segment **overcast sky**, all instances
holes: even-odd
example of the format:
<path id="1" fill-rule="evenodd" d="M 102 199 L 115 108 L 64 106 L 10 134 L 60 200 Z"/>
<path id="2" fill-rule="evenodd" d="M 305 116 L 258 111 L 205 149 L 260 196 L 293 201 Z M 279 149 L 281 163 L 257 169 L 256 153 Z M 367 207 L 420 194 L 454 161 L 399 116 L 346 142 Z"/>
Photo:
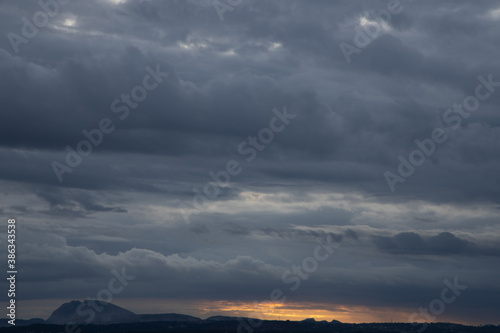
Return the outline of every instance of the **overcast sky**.
<path id="1" fill-rule="evenodd" d="M 63 302 L 95 296 L 113 279 L 112 269 L 136 276 L 112 301 L 137 313 L 176 312 L 199 316 L 264 314 L 264 318 L 301 319 L 308 317 L 349 322 L 407 320 L 412 313 L 441 302 L 445 279 L 465 286 L 434 320 L 499 325 L 500 298 L 500 154 L 500 43 L 500 4 L 496 1 L 348 1 L 180 0 L 164 1 L 102 0 L 47 2 L 46 12 L 34 1 L 2 1 L 0 5 L 0 160 L 0 213 L 4 221 L 15 216 L 17 222 L 19 318 L 46 317 Z M 323 261 L 313 260 L 317 246 L 329 240 L 336 249 Z M 306 279 L 289 272 L 299 286 L 283 277 L 293 266 L 307 263 L 310 271 Z M 272 307 L 252 303 L 269 301 L 273 289 L 281 289 L 287 300 Z M 7 226 L 3 227 L 0 245 L 5 249 Z"/>

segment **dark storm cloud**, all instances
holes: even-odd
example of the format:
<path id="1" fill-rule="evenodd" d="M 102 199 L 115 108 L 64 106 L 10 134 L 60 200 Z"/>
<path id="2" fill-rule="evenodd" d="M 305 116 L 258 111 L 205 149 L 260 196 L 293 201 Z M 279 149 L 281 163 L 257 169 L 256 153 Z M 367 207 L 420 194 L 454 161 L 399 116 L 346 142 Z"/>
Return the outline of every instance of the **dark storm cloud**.
<path id="1" fill-rule="evenodd" d="M 336 242 L 340 242 L 343 238 L 343 234 L 327 233 L 322 231 L 308 230 L 294 230 L 296 229 L 288 230 L 278 230 L 270 228 L 265 228 L 259 231 L 276 238 L 293 239 L 295 240 L 303 238 L 306 239 L 318 239 L 330 237 Z"/>
<path id="2" fill-rule="evenodd" d="M 41 191 L 36 194 L 49 203 L 49 211 L 45 212 L 46 214 L 53 215 L 60 215 L 64 216 L 68 214 L 75 217 L 82 217 L 88 214 L 99 212 L 116 212 L 125 213 L 128 211 L 121 207 L 107 207 L 96 203 L 87 193 L 72 193 L 68 191 L 60 191 L 56 192 L 52 191 L 49 192 Z"/>
<path id="3" fill-rule="evenodd" d="M 3 188 L 0 213 L 24 220 L 19 243 L 24 272 L 20 299 L 89 297 L 109 281 L 110 270 L 124 267 L 137 277 L 123 296 L 239 300 L 267 299 L 271 289 L 291 287 L 282 281 L 282 273 L 312 255 L 318 239 L 330 236 L 338 246 L 335 256 L 322 264 L 289 300 L 378 307 L 387 306 L 417 309 L 437 297 L 444 278 L 458 277 L 470 287 L 449 311 L 456 319 L 493 318 L 498 311 L 498 215 L 499 193 L 500 91 L 498 87 L 456 131 L 448 131 L 449 139 L 392 194 L 382 174 L 398 167 L 398 155 L 408 156 L 418 140 L 428 137 L 435 127 L 446 127 L 442 113 L 475 92 L 479 75 L 500 81 L 498 34 L 500 13 L 497 1 L 401 1 L 402 11 L 391 18 L 383 33 L 346 61 L 339 44 L 352 43 L 367 11 L 387 9 L 388 1 L 244 1 L 220 21 L 211 1 L 91 1 L 69 1 L 16 53 L 6 35 L 11 32 L 22 35 L 23 16 L 30 20 L 40 8 L 36 1 L 3 2 L 0 6 L 0 99 L 0 184 Z M 238 160 L 243 170 L 186 225 L 177 209 L 179 202 L 191 203 L 195 192 L 213 180 L 208 173 L 223 170 L 228 160 Z M 115 129 L 59 182 L 51 165 L 55 161 L 66 164 L 67 145 L 73 149 L 86 138 L 82 131 L 96 129 L 103 118 L 110 118 Z M 297 116 L 250 162 L 237 146 L 268 126 L 276 108 Z M 169 74 L 134 108 L 123 97 L 142 84 L 149 67 Z M 115 101 L 130 112 L 125 120 L 111 106 Z"/>
<path id="4" fill-rule="evenodd" d="M 350 229 L 347 229 L 345 232 L 345 236 L 356 240 L 358 239 L 358 235 L 357 234 L 354 230 Z"/>
<path id="5" fill-rule="evenodd" d="M 164 5 L 150 2 L 126 3 L 117 8 L 101 2 L 91 4 L 103 8 L 102 13 L 89 12 L 90 5 L 79 4 L 65 6 L 54 20 L 60 30 L 65 17 L 75 16 L 78 25 L 69 28 L 68 35 L 85 36 L 100 22 L 101 34 L 83 44 L 75 44 L 55 27 L 42 28 L 18 58 L 8 54 L 8 44 L 1 56 L 7 84 L 3 90 L 6 107 L 17 111 L 3 121 L 2 141 L 6 147 L 64 151 L 66 145 L 73 147 L 83 138 L 81 131 L 93 129 L 104 116 L 114 120 L 117 128 L 72 175 L 66 174 L 66 181 L 77 187 L 88 186 L 93 181 L 77 182 L 85 177 L 91 160 L 108 151 L 123 153 L 141 152 L 153 156 L 183 156 L 230 157 L 241 140 L 260 129 L 269 117 L 271 107 L 286 105 L 300 114 L 300 121 L 273 141 L 273 154 L 265 158 L 273 162 L 275 154 L 285 154 L 292 161 L 308 160 L 300 172 L 265 165 L 260 172 L 260 177 L 313 180 L 330 183 L 344 183 L 362 190 L 366 185 L 386 191 L 380 173 L 398 163 L 392 151 L 404 152 L 413 148 L 413 140 L 428 135 L 429 127 L 435 123 L 436 114 L 456 101 L 450 98 L 445 104 L 423 105 L 412 96 L 416 93 L 401 85 L 402 80 L 422 86 L 427 85 L 469 93 L 476 76 L 486 71 L 498 73 L 496 62 L 482 61 L 481 68 L 467 65 L 467 59 L 455 54 L 426 54 L 397 35 L 386 34 L 375 40 L 348 67 L 337 45 L 345 37 L 340 25 L 344 16 L 353 21 L 366 10 L 384 8 L 385 2 L 350 5 L 343 3 L 333 6 L 322 2 L 312 5 L 297 2 L 293 15 L 298 21 L 272 19 L 270 15 L 284 12 L 293 5 L 281 3 L 245 5 L 230 15 L 228 24 L 213 24 L 213 6 L 189 2 Z M 158 65 L 171 75 L 122 123 L 110 109 L 111 102 L 138 84 L 145 72 L 145 67 Z M 377 91 L 380 96 L 399 96 L 393 101 L 376 101 L 369 97 L 352 95 L 349 88 L 374 90 L 370 77 L 380 75 Z M 41 42 L 63 45 L 59 53 L 42 54 L 36 59 L 29 58 L 30 47 Z M 293 77 L 296 64 L 283 59 L 313 59 L 312 65 L 302 71 L 303 82 L 292 87 L 286 82 L 296 83 Z M 413 18 L 411 27 L 399 27 L 398 32 L 411 34 L 411 30 L 422 26 L 413 3 L 408 3 L 402 13 Z M 471 15 L 486 15 L 491 5 L 478 8 L 464 4 L 458 12 L 472 25 Z M 314 76 L 321 67 L 334 74 L 352 77 L 339 85 Z M 134 41 L 145 38 L 167 49 L 124 43 L 126 35 Z M 312 91 L 319 83 L 334 93 L 333 99 L 320 101 L 326 97 Z M 125 19 L 139 28 L 119 34 L 113 22 L 120 25 Z M 337 167 L 317 172 L 323 162 L 342 161 Z M 462 165 L 457 174 L 469 174 L 479 171 L 472 165 Z M 472 194 L 472 198 L 498 200 L 498 193 L 493 192 L 486 195 Z M 420 173 L 432 173 L 424 178 L 443 179 L 433 175 L 435 168 L 427 164 Z M 194 19 L 198 23 L 188 27 L 175 22 Z M 485 20 L 476 29 L 485 29 L 496 21 Z M 274 52 L 269 52 L 270 42 L 282 45 Z M 459 38 L 454 32 L 444 34 L 443 39 Z M 231 49 L 238 57 L 220 56 Z M 46 181 L 52 182 L 48 166 L 47 175 L 39 175 Z M 43 113 L 45 126 L 37 126 L 37 121 Z M 159 30 L 153 33 L 146 28 L 148 23 Z M 472 47 L 476 47 L 487 35 L 481 35 Z M 101 184 L 112 181 L 112 177 L 94 182 Z M 256 29 L 232 29 L 245 26 L 260 27 Z M 34 12 L 36 7 L 24 8 L 25 13 Z M 440 46 L 438 38 L 426 41 Z M 463 182 L 464 196 L 466 191 L 471 185 Z M 482 108 L 498 98 L 494 95 Z M 101 40 L 105 45 L 99 47 L 94 41 Z M 245 10 L 251 10 L 255 15 L 246 15 Z M 98 19 L 105 15 L 111 15 L 104 21 Z M 64 162 L 64 154 L 55 160 Z M 228 76 L 229 71 L 236 71 L 236 75 Z M 32 96 L 28 102 L 21 96 Z M 234 44 L 233 39 L 246 41 Z M 430 187 L 436 182 L 424 182 Z M 427 20 L 438 20 L 431 15 Z M 189 48 L 185 51 L 179 43 Z"/>
<path id="6" fill-rule="evenodd" d="M 44 215 L 75 218 L 84 218 L 91 214 L 102 212 L 128 213 L 125 208 L 117 206 L 108 206 L 102 205 L 96 202 L 97 198 L 95 198 L 89 193 L 76 190 L 58 189 L 43 187 L 36 188 L 31 188 L 34 194 L 48 204 L 48 209 L 43 209 L 37 210 L 27 206 L 17 205 L 7 206 L 8 210 L 12 211 L 16 215 L 21 214 L 25 216 L 34 216 L 42 214 Z"/>
<path id="7" fill-rule="evenodd" d="M 378 236 L 374 236 L 374 242 L 378 249 L 385 252 L 396 254 L 426 254 L 447 255 L 451 254 L 460 255 L 481 255 L 500 256 L 500 248 L 496 247 L 488 248 L 458 237 L 449 232 L 443 232 L 431 237 L 423 237 L 416 233 L 412 232 L 403 232 L 391 237 Z"/>
<path id="8" fill-rule="evenodd" d="M 463 252 L 470 245 L 467 241 L 459 239 L 450 233 L 442 233 L 425 240 L 419 235 L 417 233 L 409 232 L 400 233 L 392 237 L 375 237 L 374 241 L 378 248 L 384 251 L 395 253 L 417 253 L 456 254 Z"/>

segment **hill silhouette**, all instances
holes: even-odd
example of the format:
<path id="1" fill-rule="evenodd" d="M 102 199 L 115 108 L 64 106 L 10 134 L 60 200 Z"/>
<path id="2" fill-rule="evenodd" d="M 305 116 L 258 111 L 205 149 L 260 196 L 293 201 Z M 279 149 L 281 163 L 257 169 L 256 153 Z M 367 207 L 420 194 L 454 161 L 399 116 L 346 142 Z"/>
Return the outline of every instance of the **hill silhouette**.
<path id="1" fill-rule="evenodd" d="M 414 323 L 376 323 L 356 324 L 342 323 L 336 320 L 329 321 L 316 321 L 313 317 L 300 321 L 293 321 L 261 320 L 253 318 L 244 318 L 225 316 L 213 316 L 204 320 L 188 315 L 172 313 L 158 314 L 136 314 L 128 310 L 107 302 L 92 300 L 79 301 L 75 300 L 63 304 L 53 312 L 46 321 L 39 318 L 27 320 L 16 319 L 16 326 L 8 325 L 8 319 L 0 319 L 0 332 L 35 333 L 41 332 L 48 333 L 73 332 L 90 333 L 117 333 L 128 332 L 132 333 L 167 332 L 191 333 L 224 332 L 251 333 L 256 332 L 288 332 L 292 333 L 307 332 L 341 332 L 350 333 L 371 332 L 375 333 L 390 332 L 421 332 L 424 325 L 426 333 L 444 332 L 483 333 L 500 333 L 500 326 L 489 325 L 479 326 L 470 326 L 448 323 L 434 323 L 430 324 Z"/>
<path id="2" fill-rule="evenodd" d="M 130 311 L 108 302 L 93 300 L 86 300 L 82 302 L 75 300 L 70 302 L 65 303 L 55 310 L 47 320 L 46 323 L 50 324 L 63 325 L 67 323 L 84 324 L 110 324 L 121 323 L 144 322 L 167 321 L 183 321 L 187 322 L 198 321 L 202 320 L 199 318 L 182 314 L 167 313 L 163 314 L 136 314 Z"/>

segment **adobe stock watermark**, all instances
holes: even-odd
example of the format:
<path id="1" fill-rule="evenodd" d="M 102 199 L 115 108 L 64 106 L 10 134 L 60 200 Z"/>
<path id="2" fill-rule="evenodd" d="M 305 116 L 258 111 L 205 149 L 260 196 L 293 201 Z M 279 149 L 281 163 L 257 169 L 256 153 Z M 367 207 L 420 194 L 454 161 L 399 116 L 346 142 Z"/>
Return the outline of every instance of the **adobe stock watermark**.
<path id="1" fill-rule="evenodd" d="M 369 45 L 374 40 L 383 35 L 383 31 L 387 29 L 393 15 L 401 13 L 404 8 L 401 4 L 399 0 L 391 0 L 387 5 L 387 10 L 383 9 L 379 11 L 371 10 L 368 12 L 360 19 L 363 20 L 362 29 L 359 25 L 354 29 L 355 33 L 353 40 L 354 46 L 348 43 L 343 41 L 338 44 L 348 64 L 352 63 L 351 56 L 355 53 L 360 54 L 362 49 Z"/>
<path id="2" fill-rule="evenodd" d="M 37 3 L 42 10 L 34 13 L 31 20 L 24 16 L 20 19 L 23 23 L 21 30 L 21 35 L 13 32 L 6 33 L 8 39 L 15 54 L 19 53 L 19 46 L 23 44 L 27 44 L 29 41 L 37 36 L 39 32 L 39 28 L 43 28 L 49 23 L 50 19 L 56 17 L 60 12 L 60 8 L 70 2 L 72 0 L 39 0 Z"/>
<path id="3" fill-rule="evenodd" d="M 395 187 L 397 183 L 402 183 L 415 172 L 416 167 L 420 166 L 431 156 L 436 152 L 437 146 L 447 141 L 448 137 L 444 128 L 436 127 L 431 131 L 430 138 L 426 138 L 421 141 L 417 139 L 414 141 L 417 148 L 410 152 L 407 160 L 401 155 L 397 156 L 400 163 L 397 169 L 397 174 L 387 170 L 383 175 L 391 192 L 395 192 Z M 453 107 L 446 110 L 443 115 L 443 122 L 454 131 L 461 126 L 463 119 L 469 118 L 471 114 L 479 109 L 481 101 L 487 100 L 495 91 L 495 87 L 500 87 L 500 81 L 493 81 L 492 74 L 489 74 L 486 80 L 482 75 L 477 78 L 480 83 L 476 87 L 473 95 L 466 96 L 461 104 L 453 104 Z"/>
<path id="4" fill-rule="evenodd" d="M 419 313 L 415 312 L 409 316 L 409 322 L 414 326 L 419 325 L 418 320 L 426 320 L 420 323 L 423 326 L 417 331 L 422 333 L 428 326 L 426 321 L 432 322 L 437 318 L 435 316 L 441 315 L 445 311 L 446 305 L 452 303 L 461 295 L 461 291 L 466 290 L 468 287 L 465 285 L 460 285 L 458 282 L 458 277 L 455 277 L 453 284 L 446 279 L 442 282 L 447 286 L 441 290 L 439 298 L 434 299 L 430 301 L 428 307 L 419 307 Z"/>
<path id="5" fill-rule="evenodd" d="M 335 249 L 339 247 L 339 244 L 332 244 L 332 238 L 328 234 L 325 240 L 319 239 L 315 240 L 320 244 L 314 249 L 313 256 L 305 257 L 300 265 L 293 265 L 283 273 L 281 281 L 285 284 L 291 284 L 288 289 L 292 292 L 298 290 L 302 281 L 308 279 L 311 274 L 317 271 L 319 267 L 319 263 L 324 262 L 334 253 Z M 240 323 L 237 329 L 237 333 L 251 333 L 261 325 L 264 318 L 264 314 L 260 313 L 261 319 L 253 318 L 238 318 L 239 323 Z M 270 292 L 269 301 L 258 303 L 257 301 L 253 302 L 254 306 L 258 307 L 262 304 L 268 304 L 271 309 L 274 308 L 277 302 L 284 304 L 287 298 L 285 292 L 281 289 L 274 289 Z"/>
<path id="6" fill-rule="evenodd" d="M 81 133 L 87 140 L 83 139 L 76 144 L 75 149 L 68 145 L 65 148 L 67 153 L 64 162 L 52 161 L 51 166 L 59 182 L 63 182 L 63 174 L 70 173 L 83 162 L 84 158 L 89 156 L 95 147 L 101 145 L 104 139 L 104 134 L 110 134 L 114 132 L 116 127 L 112 119 L 105 117 L 98 122 L 96 128 L 89 130 L 83 129 Z M 122 93 L 120 97 L 112 101 L 110 108 L 113 113 L 117 114 L 118 118 L 123 121 L 129 116 L 131 109 L 136 109 L 141 101 L 145 100 L 150 92 L 157 88 L 170 73 L 160 71 L 160 65 L 156 65 L 154 71 L 149 65 L 145 68 L 148 73 L 142 78 L 142 84 L 134 86 L 131 90 L 129 94 Z"/>
<path id="7" fill-rule="evenodd" d="M 120 294 L 129 283 L 131 281 L 135 279 L 135 276 L 127 275 L 125 271 L 125 267 L 123 267 L 120 273 L 114 269 L 110 271 L 114 277 L 109 280 L 107 287 L 98 291 L 95 299 L 87 298 L 88 303 L 83 302 L 77 307 L 76 312 L 80 317 L 88 316 L 85 320 L 85 324 L 90 324 L 94 319 L 96 315 L 96 312 L 100 312 L 104 309 L 103 305 L 112 301 L 114 295 Z M 65 333 L 80 333 L 81 331 L 77 323 L 71 321 L 65 324 Z"/>
<path id="8" fill-rule="evenodd" d="M 194 194 L 191 202 L 180 202 L 177 208 L 181 209 L 184 221 L 188 224 L 190 223 L 190 216 L 193 214 L 198 214 L 207 209 L 209 202 L 217 198 L 222 190 L 219 189 L 227 187 L 230 184 L 231 178 L 240 174 L 244 170 L 240 162 L 236 160 L 229 160 L 226 164 L 225 169 L 217 172 L 210 171 L 208 174 L 212 180 L 208 182 L 200 189 L 196 187 L 192 190 Z M 275 134 L 283 131 L 296 116 L 287 112 L 286 105 L 281 112 L 275 108 L 272 111 L 274 115 L 270 120 L 268 126 L 259 130 L 256 136 L 250 136 L 239 144 L 237 148 L 238 153 L 243 156 L 248 156 L 244 161 L 251 162 L 257 157 L 258 152 L 262 151 L 274 140 Z"/>
<path id="9" fill-rule="evenodd" d="M 233 11 L 235 7 L 239 6 L 243 1 L 244 0 L 214 0 L 212 4 L 221 22 L 225 21 L 224 20 L 224 13 L 229 11 L 229 13 Z"/>

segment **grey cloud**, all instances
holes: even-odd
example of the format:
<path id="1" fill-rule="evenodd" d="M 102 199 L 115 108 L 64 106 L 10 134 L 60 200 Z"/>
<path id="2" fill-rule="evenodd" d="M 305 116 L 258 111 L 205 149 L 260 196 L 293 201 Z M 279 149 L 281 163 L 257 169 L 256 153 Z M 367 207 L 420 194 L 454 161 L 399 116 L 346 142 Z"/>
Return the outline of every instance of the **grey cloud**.
<path id="1" fill-rule="evenodd" d="M 458 255 L 491 255 L 496 256 L 500 255 L 500 249 L 493 247 L 486 247 L 478 245 L 473 242 L 458 237 L 449 232 L 443 232 L 433 236 L 427 237 L 423 237 L 414 232 L 403 232 L 391 237 L 379 236 L 374 236 L 373 241 L 379 250 L 395 254 L 424 254 L 447 255 L 451 254 Z"/>

